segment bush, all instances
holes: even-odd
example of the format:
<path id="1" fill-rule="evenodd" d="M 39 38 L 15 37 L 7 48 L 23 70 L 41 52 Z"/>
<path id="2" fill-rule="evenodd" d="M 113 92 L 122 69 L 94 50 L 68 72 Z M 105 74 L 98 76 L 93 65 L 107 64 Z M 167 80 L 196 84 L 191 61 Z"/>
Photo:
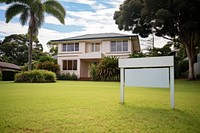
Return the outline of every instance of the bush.
<path id="1" fill-rule="evenodd" d="M 36 66 L 36 69 L 41 69 L 51 71 L 57 74 L 58 74 L 60 70 L 60 66 L 54 62 L 52 61 L 46 61 L 42 62 L 38 62 Z"/>
<path id="2" fill-rule="evenodd" d="M 199 73 L 196 77 L 196 80 L 200 80 L 200 75 Z"/>
<path id="3" fill-rule="evenodd" d="M 189 63 L 188 60 L 183 60 L 181 61 L 180 61 L 179 65 L 180 69 L 180 73 L 184 73 L 184 72 L 188 71 L 189 67 Z"/>
<path id="4" fill-rule="evenodd" d="M 37 61 L 42 62 L 48 61 L 51 62 L 55 62 L 56 63 L 57 62 L 56 59 L 55 59 L 50 56 L 41 56 L 39 60 Z"/>
<path id="5" fill-rule="evenodd" d="M 63 73 L 58 75 L 57 78 L 59 80 L 70 80 L 70 75 L 71 77 L 70 73 L 66 72 L 68 73 Z"/>
<path id="6" fill-rule="evenodd" d="M 120 76 L 119 73 L 120 75 L 120 71 L 118 67 L 118 58 L 114 56 L 109 56 L 111 57 L 106 57 L 102 58 L 97 67 L 97 74 L 100 79 L 100 80 L 107 81 L 118 81 Z"/>
<path id="7" fill-rule="evenodd" d="M 186 72 L 182 72 L 180 76 L 180 78 L 187 79 L 188 77 L 189 71 L 184 71 Z"/>
<path id="8" fill-rule="evenodd" d="M 67 72 L 68 73 L 63 73 L 58 75 L 57 78 L 59 80 L 77 80 L 78 78 L 76 74 L 74 72 L 71 76 L 71 74 Z"/>
<path id="9" fill-rule="evenodd" d="M 37 83 L 43 83 L 56 82 L 56 77 L 55 73 L 45 70 L 35 70 L 31 71 L 28 71 L 19 73 L 15 75 L 15 82 L 22 82 Z"/>
<path id="10" fill-rule="evenodd" d="M 91 79 L 91 80 L 95 81 L 99 80 L 97 73 L 97 64 L 92 63 L 89 68 Z"/>
<path id="11" fill-rule="evenodd" d="M 0 70 L 0 81 L 2 81 L 2 72 Z"/>
<path id="12" fill-rule="evenodd" d="M 73 73 L 70 78 L 72 79 L 70 80 L 77 80 L 78 78 L 76 74 L 74 73 Z"/>

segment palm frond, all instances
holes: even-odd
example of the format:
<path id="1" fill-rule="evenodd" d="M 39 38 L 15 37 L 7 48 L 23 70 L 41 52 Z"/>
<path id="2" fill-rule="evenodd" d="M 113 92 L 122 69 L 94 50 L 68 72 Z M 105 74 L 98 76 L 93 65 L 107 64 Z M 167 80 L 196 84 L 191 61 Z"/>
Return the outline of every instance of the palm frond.
<path id="1" fill-rule="evenodd" d="M 66 16 L 66 12 L 65 9 L 58 1 L 54 0 L 48 0 L 43 3 L 45 6 L 50 6 L 58 11 L 65 17 Z"/>
<path id="2" fill-rule="evenodd" d="M 25 9 L 28 7 L 24 5 L 19 3 L 14 3 L 16 4 L 12 4 L 7 10 L 5 14 L 6 18 L 6 23 L 8 23 L 12 18 L 18 14 L 23 13 L 24 9 Z"/>
<path id="3" fill-rule="evenodd" d="M 8 0 L 0 0 L 0 3 L 4 3 Z"/>
<path id="4" fill-rule="evenodd" d="M 30 5 L 31 1 L 33 1 L 33 0 L 0 0 L 0 4 L 1 2 L 2 1 L 2 2 L 7 4 L 16 3 L 21 3 Z"/>
<path id="5" fill-rule="evenodd" d="M 29 14 L 29 9 L 27 8 L 25 8 L 20 17 L 20 23 L 23 25 L 25 25 L 27 22 Z"/>
<path id="6" fill-rule="evenodd" d="M 45 8 L 46 13 L 47 13 L 55 17 L 63 24 L 65 24 L 65 21 L 64 21 L 66 14 L 66 12 L 63 6 L 58 2 L 54 0 L 48 0 L 42 4 L 46 7 Z"/>
<path id="7" fill-rule="evenodd" d="M 36 20 L 36 28 L 40 28 L 44 22 L 44 10 L 45 12 L 44 5 L 40 2 L 42 1 L 38 0 L 37 1 L 36 0 L 31 8 L 32 8 L 32 11 L 34 11 L 34 15 Z"/>

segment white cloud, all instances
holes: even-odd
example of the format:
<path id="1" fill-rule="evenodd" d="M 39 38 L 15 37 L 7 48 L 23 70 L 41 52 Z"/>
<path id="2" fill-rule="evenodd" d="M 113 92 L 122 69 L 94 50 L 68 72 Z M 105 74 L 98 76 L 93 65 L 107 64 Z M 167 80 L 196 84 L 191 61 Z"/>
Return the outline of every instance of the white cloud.
<path id="1" fill-rule="evenodd" d="M 6 9 L 10 6 L 8 5 L 3 5 L 3 3 L 0 7 L 0 10 L 4 10 L 2 11 L 8 10 Z"/>

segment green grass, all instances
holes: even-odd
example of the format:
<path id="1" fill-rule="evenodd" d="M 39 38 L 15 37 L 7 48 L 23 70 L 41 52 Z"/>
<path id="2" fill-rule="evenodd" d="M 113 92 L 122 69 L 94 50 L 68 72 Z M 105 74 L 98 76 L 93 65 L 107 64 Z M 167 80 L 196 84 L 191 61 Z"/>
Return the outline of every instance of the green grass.
<path id="1" fill-rule="evenodd" d="M 70 81 L 59 81 L 56 83 L 45 83 L 41 84 L 37 83 L 24 83 L 0 82 L 0 132 L 25 132 L 29 133 L 36 132 L 66 132 L 70 133 L 83 132 L 87 133 L 96 132 L 104 133 L 105 132 L 134 133 L 156 133 L 160 132 L 169 133 L 196 133 L 200 132 L 200 81 L 192 81 L 178 80 L 175 84 L 175 110 L 170 109 L 169 93 L 169 89 L 148 88 L 126 87 L 125 90 L 125 104 L 123 105 L 119 104 L 120 97 L 119 90 L 119 82 L 92 82 Z"/>

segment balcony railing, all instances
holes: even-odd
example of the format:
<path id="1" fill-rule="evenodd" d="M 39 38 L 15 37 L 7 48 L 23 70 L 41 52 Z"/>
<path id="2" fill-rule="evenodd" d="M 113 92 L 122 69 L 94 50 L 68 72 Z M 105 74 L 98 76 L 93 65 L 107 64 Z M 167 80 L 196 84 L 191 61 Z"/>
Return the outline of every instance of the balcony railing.
<path id="1" fill-rule="evenodd" d="M 79 55 L 80 59 L 92 59 L 103 58 L 104 56 L 104 54 L 100 52 L 93 52 L 91 53 L 86 53 Z"/>

